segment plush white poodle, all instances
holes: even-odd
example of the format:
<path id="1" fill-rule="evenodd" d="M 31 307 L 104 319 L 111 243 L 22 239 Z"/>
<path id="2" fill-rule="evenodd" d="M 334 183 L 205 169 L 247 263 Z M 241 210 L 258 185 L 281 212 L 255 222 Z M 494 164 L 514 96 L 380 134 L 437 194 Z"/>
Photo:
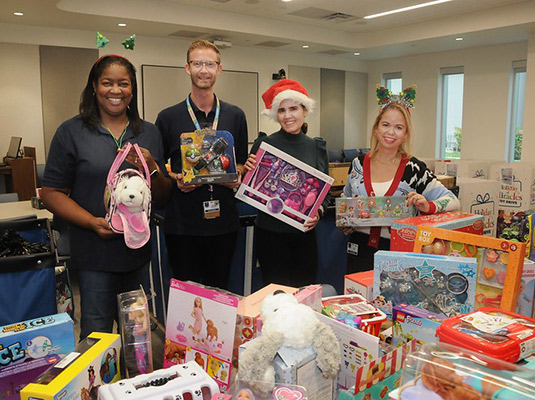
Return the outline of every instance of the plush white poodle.
<path id="1" fill-rule="evenodd" d="M 147 202 L 150 198 L 149 195 L 150 191 L 144 179 L 137 175 L 133 175 L 119 182 L 116 189 L 117 203 L 123 203 L 132 213 L 141 212 L 147 209 Z"/>
<path id="2" fill-rule="evenodd" d="M 239 379 L 250 382 L 261 382 L 254 385 L 259 392 L 266 393 L 273 389 L 275 381 L 275 375 L 273 361 L 280 347 L 285 346 L 301 349 L 312 346 L 316 354 L 316 362 L 324 377 L 333 378 L 337 375 L 341 361 L 339 343 L 331 328 L 319 321 L 311 307 L 298 303 L 294 296 L 277 290 L 273 295 L 268 295 L 264 300 L 261 307 L 262 329 L 262 334 L 250 343 L 240 355 L 239 360 Z"/>

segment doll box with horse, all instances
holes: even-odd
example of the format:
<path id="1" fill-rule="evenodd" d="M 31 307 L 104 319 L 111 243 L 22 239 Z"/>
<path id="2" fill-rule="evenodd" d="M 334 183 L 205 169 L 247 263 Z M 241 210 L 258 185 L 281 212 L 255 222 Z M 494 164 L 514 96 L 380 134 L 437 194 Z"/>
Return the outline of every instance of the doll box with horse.
<path id="1" fill-rule="evenodd" d="M 278 149 L 264 142 L 262 142 L 256 154 L 256 168 L 246 174 L 235 197 L 270 215 L 302 231 L 306 230 L 303 226 L 306 220 L 314 217 L 329 191 L 334 179 L 328 175 L 316 169 Z"/>
<path id="2" fill-rule="evenodd" d="M 478 268 L 475 305 L 476 309 L 483 306 L 495 306 L 511 312 L 516 310 L 521 281 L 525 250 L 526 244 L 507 240 L 424 226 L 419 226 L 413 251 L 432 254 L 470 257 L 475 257 L 478 262 Z"/>
<path id="3" fill-rule="evenodd" d="M 72 400 L 77 399 L 88 400 L 96 398 L 100 386 L 120 380 L 120 360 L 121 340 L 119 335 L 106 333 L 93 332 L 84 340 L 77 345 L 76 351 L 72 352 L 21 391 L 21 400 Z"/>
<path id="4" fill-rule="evenodd" d="M 75 344 L 73 328 L 73 323 L 68 314 L 62 313 L 38 318 L 0 327 L 0 399 L 19 399 L 19 392 L 26 385 L 30 383 L 53 364 L 75 349 Z"/>
<path id="5" fill-rule="evenodd" d="M 341 198 L 336 198 L 336 227 L 356 227 L 379 226 L 391 226 L 393 221 L 402 218 L 409 218 L 417 215 L 417 209 L 413 206 L 409 206 L 405 197 L 395 196 L 371 197 L 361 197 Z"/>
<path id="6" fill-rule="evenodd" d="M 432 226 L 440 228 L 482 235 L 484 226 L 484 219 L 482 215 L 478 215 L 457 211 L 443 213 L 423 215 L 394 221 L 391 228 L 391 241 L 390 250 L 395 251 L 404 251 L 409 252 L 413 251 L 416 234 L 418 226 Z"/>
<path id="7" fill-rule="evenodd" d="M 183 180 L 184 184 L 211 184 L 220 183 L 237 182 L 238 178 L 234 150 L 234 138 L 228 131 L 213 131 L 204 129 L 193 132 L 182 133 L 180 136 Z"/>

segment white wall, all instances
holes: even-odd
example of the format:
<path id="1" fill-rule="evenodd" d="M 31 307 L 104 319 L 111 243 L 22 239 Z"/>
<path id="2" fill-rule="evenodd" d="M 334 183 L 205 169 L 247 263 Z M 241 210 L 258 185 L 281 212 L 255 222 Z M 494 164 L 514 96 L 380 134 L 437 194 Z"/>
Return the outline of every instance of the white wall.
<path id="1" fill-rule="evenodd" d="M 527 72 L 525 101 L 523 142 L 522 145 L 522 161 L 534 161 L 533 149 L 535 149 L 535 32 L 530 37 L 528 44 L 527 59 Z"/>
<path id="2" fill-rule="evenodd" d="M 489 46 L 458 51 L 435 53 L 385 60 L 370 63 L 369 70 L 368 90 L 370 94 L 368 106 L 368 126 L 372 125 L 378 109 L 374 94 L 376 84 L 381 82 L 382 73 L 402 70 L 403 86 L 417 84 L 415 108 L 412 112 L 415 135 L 413 139 L 413 151 L 415 155 L 424 158 L 435 158 L 437 118 L 437 91 L 439 80 L 439 71 L 441 67 L 464 66 L 463 132 L 461 157 L 465 159 L 504 159 L 507 127 L 508 90 L 513 60 L 526 59 L 527 43 L 522 42 L 505 45 Z M 535 69 L 527 73 L 535 74 Z"/>

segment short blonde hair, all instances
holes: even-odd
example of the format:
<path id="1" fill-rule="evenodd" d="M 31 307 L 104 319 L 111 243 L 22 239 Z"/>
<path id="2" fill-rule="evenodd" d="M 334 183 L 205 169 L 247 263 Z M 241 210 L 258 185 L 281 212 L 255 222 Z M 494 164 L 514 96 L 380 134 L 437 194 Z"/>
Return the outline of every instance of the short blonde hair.
<path id="1" fill-rule="evenodd" d="M 371 131 L 370 148 L 370 156 L 374 157 L 374 155 L 378 149 L 379 143 L 376 137 L 375 132 L 378 127 L 384 113 L 388 110 L 397 110 L 401 112 L 404 117 L 406 124 L 406 133 L 407 133 L 405 141 L 401 145 L 398 150 L 398 153 L 405 156 L 409 158 L 411 157 L 411 140 L 413 133 L 413 129 L 410 112 L 404 107 L 396 103 L 391 103 L 385 107 L 380 110 L 376 118 Z"/>
<path id="2" fill-rule="evenodd" d="M 217 62 L 220 63 L 221 61 L 221 57 L 220 52 L 217 46 L 210 42 L 211 41 L 200 39 L 202 40 L 197 40 L 191 43 L 188 49 L 187 54 L 187 61 L 189 64 L 190 60 L 190 53 L 195 50 L 198 49 L 202 48 L 207 49 L 211 49 L 216 52 L 217 56 Z"/>

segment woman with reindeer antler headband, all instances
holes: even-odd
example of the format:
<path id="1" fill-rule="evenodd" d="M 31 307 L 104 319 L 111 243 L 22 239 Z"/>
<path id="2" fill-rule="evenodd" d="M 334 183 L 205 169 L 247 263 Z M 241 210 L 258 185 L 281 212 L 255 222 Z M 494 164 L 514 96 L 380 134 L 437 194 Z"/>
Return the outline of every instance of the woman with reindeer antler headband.
<path id="1" fill-rule="evenodd" d="M 256 223 L 256 249 L 264 284 L 277 283 L 298 287 L 315 282 L 318 263 L 316 233 L 314 229 L 327 206 L 329 200 L 328 195 L 315 215 L 303 224 L 307 232 L 302 232 L 263 212 L 259 212 Z M 280 130 L 268 136 L 259 137 L 253 145 L 250 156 L 245 164 L 246 170 L 253 170 L 256 164 L 255 154 L 263 141 L 279 149 L 318 170 L 328 174 L 328 158 L 325 140 L 319 137 L 313 138 L 307 136 L 303 129 L 305 117 L 312 111 L 315 101 L 309 97 L 308 92 L 298 81 L 283 79 L 273 85 L 262 95 L 266 108 L 262 113 L 280 124 Z"/>
<path id="2" fill-rule="evenodd" d="M 457 210 L 461 207 L 456 196 L 439 182 L 433 172 L 427 168 L 426 164 L 411 155 L 410 144 L 413 132 L 410 110 L 414 106 L 415 88 L 410 86 L 398 95 L 394 95 L 387 89 L 378 85 L 377 94 L 380 109 L 372 128 L 371 134 L 370 153 L 354 158 L 344 191 L 344 196 L 351 197 L 397 196 L 406 198 L 409 205 L 413 205 L 422 213 L 434 213 Z M 386 250 L 390 249 L 390 236 L 388 230 L 380 227 L 373 227 L 369 229 L 360 229 L 344 228 L 344 233 L 351 234 L 350 242 L 358 244 L 358 255 L 348 255 L 347 273 L 369 270 L 373 268 L 373 255 L 379 249 Z"/>

